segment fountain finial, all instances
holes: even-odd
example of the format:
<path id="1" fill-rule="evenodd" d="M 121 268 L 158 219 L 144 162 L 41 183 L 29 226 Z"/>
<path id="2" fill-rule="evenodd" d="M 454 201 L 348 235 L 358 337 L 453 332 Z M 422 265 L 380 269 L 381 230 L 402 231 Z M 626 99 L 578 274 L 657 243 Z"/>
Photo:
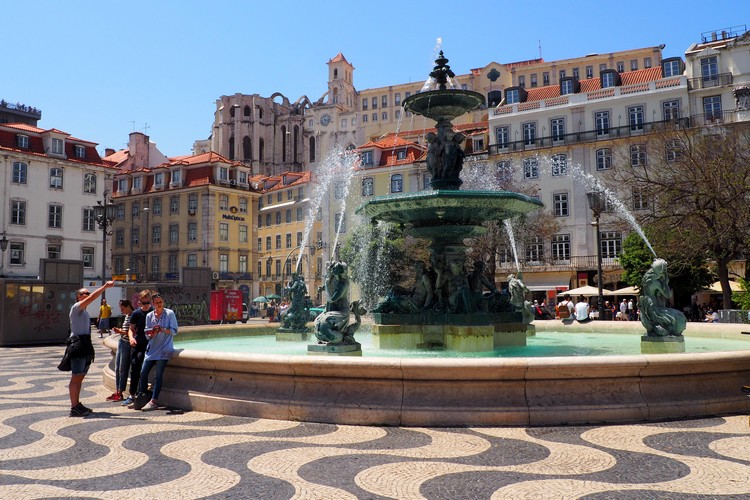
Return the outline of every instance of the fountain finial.
<path id="1" fill-rule="evenodd" d="M 446 90 L 448 79 L 454 77 L 455 75 L 452 71 L 447 63 L 449 60 L 445 58 L 442 49 L 439 53 L 439 57 L 435 61 L 436 65 L 430 75 L 431 77 L 435 79 L 439 90 Z"/>

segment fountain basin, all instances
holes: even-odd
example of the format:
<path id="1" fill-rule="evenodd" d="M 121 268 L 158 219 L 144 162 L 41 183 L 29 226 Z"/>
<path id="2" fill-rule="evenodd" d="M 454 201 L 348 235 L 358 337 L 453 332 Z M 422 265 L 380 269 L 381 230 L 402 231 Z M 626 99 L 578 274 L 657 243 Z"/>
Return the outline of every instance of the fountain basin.
<path id="1" fill-rule="evenodd" d="M 165 372 L 161 401 L 171 406 L 221 414 L 277 419 L 363 425 L 438 426 L 463 426 L 502 425 L 525 426 L 656 421 L 666 419 L 702 417 L 750 412 L 750 400 L 739 391 L 750 379 L 750 351 L 676 354 L 530 358 L 339 358 L 287 355 L 221 353 L 186 350 L 176 353 Z M 720 325 L 717 329 L 690 323 L 685 336 L 715 335 L 739 337 L 744 325 Z M 560 321 L 535 321 L 537 332 L 560 327 Z M 114 375 L 111 365 L 104 369 L 104 385 L 114 388 Z M 636 343 L 643 327 L 634 322 L 616 328 L 631 329 Z M 602 327 L 604 322 L 595 322 L 591 325 L 569 325 L 566 329 Z M 115 351 L 118 339 L 106 338 L 105 345 Z"/>
<path id="2" fill-rule="evenodd" d="M 479 108 L 485 101 L 484 96 L 477 92 L 458 89 L 451 89 L 449 90 L 434 90 L 422 92 L 412 95 L 404 99 L 402 105 L 404 109 L 427 117 L 437 121 L 452 120 L 464 114 L 469 111 Z"/>

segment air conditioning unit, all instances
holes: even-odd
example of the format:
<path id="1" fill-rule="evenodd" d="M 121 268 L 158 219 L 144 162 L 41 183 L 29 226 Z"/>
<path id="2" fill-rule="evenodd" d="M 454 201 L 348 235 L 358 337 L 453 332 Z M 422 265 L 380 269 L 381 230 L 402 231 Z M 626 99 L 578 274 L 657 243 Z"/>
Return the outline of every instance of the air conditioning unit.
<path id="1" fill-rule="evenodd" d="M 220 273 L 218 272 L 214 272 L 212 273 L 212 277 L 214 280 L 218 280 L 220 277 Z"/>
<path id="2" fill-rule="evenodd" d="M 237 181 L 233 179 L 231 180 L 230 181 L 230 186 L 232 187 L 236 187 Z"/>
<path id="3" fill-rule="evenodd" d="M 194 216 L 196 215 L 196 209 L 189 209 L 188 212 L 189 215 Z"/>

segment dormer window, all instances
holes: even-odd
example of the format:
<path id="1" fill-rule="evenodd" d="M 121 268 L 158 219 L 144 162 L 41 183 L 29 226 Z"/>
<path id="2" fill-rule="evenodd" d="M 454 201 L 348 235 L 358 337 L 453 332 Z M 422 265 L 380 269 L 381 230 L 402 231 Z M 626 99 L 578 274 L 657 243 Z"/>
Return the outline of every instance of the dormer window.
<path id="1" fill-rule="evenodd" d="M 683 71 L 682 61 L 679 57 L 664 59 L 661 64 L 662 66 L 662 74 L 663 78 L 677 76 L 681 75 Z"/>
<path id="2" fill-rule="evenodd" d="M 122 178 L 124 179 L 119 179 L 117 182 L 117 191 L 120 193 L 127 193 L 128 189 L 127 184 L 127 179 Z"/>
<path id="3" fill-rule="evenodd" d="M 63 150 L 64 144 L 62 139 L 54 138 L 52 138 L 51 143 L 51 152 L 54 154 L 61 155 L 63 154 Z"/>
<path id="4" fill-rule="evenodd" d="M 84 146 L 80 145 L 75 145 L 74 150 L 75 157 L 81 159 L 85 159 L 86 155 L 86 149 Z"/>
<path id="5" fill-rule="evenodd" d="M 618 72 L 612 69 L 607 69 L 609 70 L 604 70 L 600 73 L 601 85 L 602 88 L 608 88 L 618 86 L 621 84 L 620 76 Z"/>
<path id="6" fill-rule="evenodd" d="M 506 104 L 512 104 L 516 103 L 525 102 L 527 97 L 527 92 L 524 88 L 520 87 L 511 87 L 505 90 Z"/>
<path id="7" fill-rule="evenodd" d="M 164 174 L 162 173 L 156 173 L 154 176 L 154 184 L 156 188 L 160 188 L 163 187 L 164 181 Z"/>
<path id="8" fill-rule="evenodd" d="M 182 174 L 181 170 L 175 170 L 171 172 L 171 183 L 174 185 L 181 185 L 182 181 Z"/>
<path id="9" fill-rule="evenodd" d="M 397 151 L 397 160 L 402 160 L 406 159 L 407 155 L 407 153 L 406 149 L 401 149 Z"/>
<path id="10" fill-rule="evenodd" d="M 580 84 L 576 78 L 572 77 L 567 77 L 560 80 L 560 94 L 565 95 L 577 93 L 580 91 Z"/>
<path id="11" fill-rule="evenodd" d="M 361 154 L 361 161 L 363 165 L 363 166 L 367 167 L 369 166 L 373 166 L 373 151 L 363 151 Z"/>
<path id="12" fill-rule="evenodd" d="M 24 135 L 18 135 L 16 136 L 17 142 L 17 147 L 23 149 L 28 149 L 29 147 L 29 137 Z"/>
<path id="13" fill-rule="evenodd" d="M 247 172 L 243 171 L 239 171 L 238 176 L 238 182 L 241 184 L 246 185 L 248 182 L 248 177 Z"/>
<path id="14" fill-rule="evenodd" d="M 142 185 L 142 181 L 141 177 L 134 177 L 133 180 L 133 189 L 136 190 L 140 190 Z"/>
<path id="15" fill-rule="evenodd" d="M 229 172 L 228 168 L 224 167 L 220 167 L 219 170 L 219 181 L 222 182 L 229 182 Z"/>

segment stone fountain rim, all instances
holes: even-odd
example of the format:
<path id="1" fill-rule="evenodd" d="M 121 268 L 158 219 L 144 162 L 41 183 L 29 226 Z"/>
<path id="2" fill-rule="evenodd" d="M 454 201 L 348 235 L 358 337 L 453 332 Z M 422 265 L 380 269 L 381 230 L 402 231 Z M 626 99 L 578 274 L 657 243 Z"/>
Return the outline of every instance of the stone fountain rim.
<path id="1" fill-rule="evenodd" d="M 424 201 L 443 202 L 446 200 L 460 200 L 464 201 L 468 200 L 485 201 L 489 198 L 499 200 L 504 200 L 511 199 L 530 203 L 540 208 L 544 206 L 540 200 L 523 194 L 512 191 L 470 190 L 434 190 L 430 191 L 423 191 L 376 196 L 370 198 L 362 203 L 354 212 L 358 214 L 364 211 L 368 206 L 410 201 Z"/>

